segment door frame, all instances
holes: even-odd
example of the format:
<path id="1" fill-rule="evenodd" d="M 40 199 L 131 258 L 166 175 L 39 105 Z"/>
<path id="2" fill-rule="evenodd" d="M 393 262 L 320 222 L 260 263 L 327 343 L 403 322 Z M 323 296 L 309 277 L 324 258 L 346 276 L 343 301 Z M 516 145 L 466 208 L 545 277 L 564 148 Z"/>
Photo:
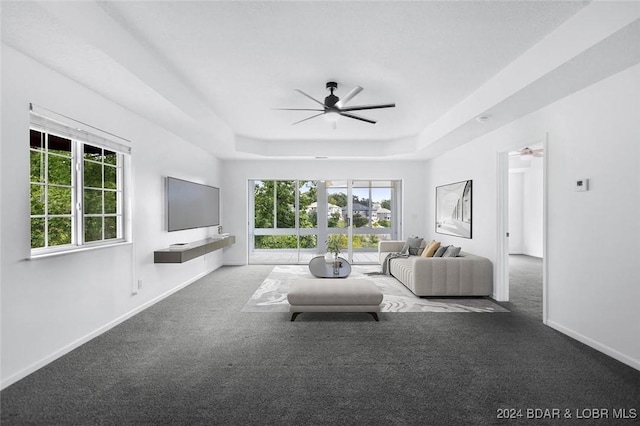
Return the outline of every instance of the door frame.
<path id="1" fill-rule="evenodd" d="M 547 248 L 548 216 L 548 162 L 549 158 L 548 145 L 548 134 L 546 133 L 541 136 L 505 146 L 497 151 L 497 188 L 496 261 L 494 298 L 498 301 L 509 301 L 509 242 L 508 238 L 509 226 L 509 163 L 508 153 L 513 150 L 520 149 L 526 146 L 542 143 L 544 152 L 543 171 L 543 245 L 542 302 L 543 308 L 542 317 L 543 323 L 547 325 L 548 295 L 548 252 Z"/>

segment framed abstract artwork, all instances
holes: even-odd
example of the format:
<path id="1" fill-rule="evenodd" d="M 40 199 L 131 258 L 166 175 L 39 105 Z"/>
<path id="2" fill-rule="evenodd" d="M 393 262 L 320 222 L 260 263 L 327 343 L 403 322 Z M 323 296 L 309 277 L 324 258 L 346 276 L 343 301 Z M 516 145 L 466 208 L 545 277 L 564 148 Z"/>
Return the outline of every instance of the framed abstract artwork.
<path id="1" fill-rule="evenodd" d="M 468 180 L 436 187 L 436 232 L 442 234 L 450 235 L 472 239 L 472 180 Z"/>

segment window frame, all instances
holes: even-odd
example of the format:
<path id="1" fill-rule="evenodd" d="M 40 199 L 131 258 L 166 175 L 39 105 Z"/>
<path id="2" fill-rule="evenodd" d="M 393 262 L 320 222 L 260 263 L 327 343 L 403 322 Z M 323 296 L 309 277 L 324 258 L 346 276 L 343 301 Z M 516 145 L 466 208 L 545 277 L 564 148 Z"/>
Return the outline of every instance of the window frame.
<path id="1" fill-rule="evenodd" d="M 100 147 L 90 144 L 77 141 L 80 144 L 77 146 L 78 158 L 77 166 L 78 170 L 77 175 L 83 179 L 77 186 L 77 199 L 82 201 L 80 205 L 81 215 L 81 221 L 77 220 L 78 224 L 77 235 L 79 237 L 78 245 L 85 246 L 97 246 L 126 241 L 125 235 L 124 204 L 124 193 L 125 189 L 124 184 L 124 154 L 109 150 L 104 147 Z M 102 169 L 102 187 L 98 187 L 88 186 L 85 181 L 85 166 L 87 162 L 94 164 L 100 164 Z M 102 211 L 101 213 L 87 213 L 85 198 L 85 192 L 87 189 L 93 191 L 100 190 Z M 102 217 L 102 239 L 87 241 L 87 235 L 86 218 Z M 103 161 L 99 162 L 85 158 L 84 149 L 86 145 L 101 149 L 103 153 L 102 156 Z M 105 219 L 108 217 L 116 217 L 117 238 L 105 239 L 106 227 Z M 114 167 L 116 170 L 116 188 L 112 189 L 105 186 L 106 181 L 105 176 L 106 167 Z M 106 213 L 106 209 L 105 194 L 115 192 L 116 196 L 116 213 Z M 105 149 L 116 154 L 116 162 L 115 166 L 110 165 L 104 161 L 105 156 L 104 153 Z"/>
<path id="2" fill-rule="evenodd" d="M 33 201 L 30 194 L 29 229 L 30 241 L 33 237 L 32 222 L 34 218 L 44 218 L 44 247 L 32 247 L 33 241 L 30 242 L 30 258 L 36 258 L 128 243 L 131 239 L 129 199 L 131 148 L 78 127 L 73 128 L 64 123 L 36 114 L 32 110 L 29 126 L 29 138 L 32 131 L 40 132 L 43 142 L 40 149 L 29 146 L 29 156 L 34 151 L 42 153 L 46 169 L 39 172 L 45 177 L 39 182 L 32 182 L 31 163 L 29 169 L 29 195 L 34 184 L 41 185 L 44 196 L 43 214 L 33 214 Z M 51 214 L 48 202 L 49 188 L 56 185 L 50 183 L 48 171 L 49 155 L 57 155 L 50 153 L 49 139 L 51 135 L 70 141 L 70 182 L 71 202 L 69 215 L 61 215 Z M 71 217 L 71 232 L 70 243 L 50 246 L 48 224 L 50 218 L 59 216 Z M 85 162 L 101 165 L 101 188 L 85 186 Z M 84 194 L 87 189 L 92 190 L 100 190 L 101 205 L 101 213 L 86 213 L 87 207 Z M 101 239 L 87 240 L 87 225 L 86 218 L 101 217 Z M 105 198 L 106 192 L 115 192 L 115 213 L 107 212 Z M 115 188 L 108 188 L 105 178 L 106 167 L 113 167 L 115 171 Z M 116 234 L 115 238 L 107 238 L 106 219 L 115 217 Z M 85 153 L 85 146 L 90 146 L 91 150 L 100 149 L 99 161 L 89 158 Z M 108 163 L 105 151 L 115 154 L 115 164 Z"/>
<path id="3" fill-rule="evenodd" d="M 364 253 L 375 253 L 377 248 L 370 245 L 356 245 L 356 240 L 368 239 L 367 244 L 384 239 L 397 239 L 402 233 L 402 195 L 403 181 L 399 179 L 343 179 L 339 180 L 289 179 L 275 178 L 277 179 L 248 179 L 248 186 L 248 258 L 249 264 L 275 263 L 282 264 L 293 264 L 308 263 L 307 254 L 312 253 L 324 253 L 325 247 L 323 243 L 329 235 L 344 235 L 348 242 L 344 253 L 351 263 L 355 256 L 360 256 Z M 368 207 L 370 211 L 373 204 L 373 190 L 388 189 L 390 206 L 389 211 L 389 226 L 382 227 L 374 226 L 372 213 L 367 214 L 367 226 L 357 227 L 353 223 L 353 189 L 362 189 L 367 191 Z M 277 209 L 278 205 L 277 182 L 293 182 L 296 189 L 295 194 L 295 228 L 277 228 Z M 301 182 L 314 182 L 316 189 L 316 222 L 314 227 L 301 227 Z M 345 208 L 349 220 L 342 220 L 341 226 L 331 226 L 329 205 L 328 201 L 333 193 L 344 193 L 346 204 Z M 278 237 L 297 236 L 297 248 L 278 248 L 258 247 L 255 239 L 259 236 L 274 236 Z M 273 212 L 273 223 L 268 227 L 256 228 L 257 206 Z M 268 203 L 257 203 L 256 198 L 256 188 L 266 186 L 266 182 L 273 182 L 274 193 L 266 193 L 264 199 L 271 198 Z M 301 247 L 301 237 L 310 235 L 316 238 L 315 247 Z M 274 256 L 261 258 L 260 255 L 267 253 Z M 289 257 L 288 252 L 297 254 Z M 345 219 L 341 213 L 340 218 Z"/>

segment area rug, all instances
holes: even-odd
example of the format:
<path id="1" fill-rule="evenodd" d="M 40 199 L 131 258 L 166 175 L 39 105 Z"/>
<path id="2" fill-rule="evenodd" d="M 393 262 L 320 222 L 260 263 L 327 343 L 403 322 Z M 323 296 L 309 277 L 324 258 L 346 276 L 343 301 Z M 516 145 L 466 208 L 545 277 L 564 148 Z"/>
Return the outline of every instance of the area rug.
<path id="1" fill-rule="evenodd" d="M 483 313 L 508 312 L 508 310 L 489 299 L 485 298 L 422 298 L 416 296 L 396 279 L 379 273 L 380 267 L 376 265 L 367 266 L 353 265 L 351 274 L 347 279 L 367 279 L 374 282 L 380 289 L 384 295 L 380 312 L 469 312 Z M 307 265 L 280 265 L 275 267 L 244 306 L 241 312 L 289 312 L 289 304 L 287 300 L 287 295 L 290 284 L 295 280 L 302 278 L 314 278 L 310 273 Z"/>

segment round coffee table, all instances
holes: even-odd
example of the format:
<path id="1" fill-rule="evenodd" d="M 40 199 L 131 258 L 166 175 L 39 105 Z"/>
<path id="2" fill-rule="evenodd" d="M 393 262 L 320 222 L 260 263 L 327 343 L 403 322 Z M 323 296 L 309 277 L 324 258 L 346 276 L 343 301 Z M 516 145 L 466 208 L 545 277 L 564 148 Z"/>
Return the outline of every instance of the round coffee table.
<path id="1" fill-rule="evenodd" d="M 318 278 L 347 278 L 351 272 L 351 266 L 345 258 L 337 257 L 338 267 L 334 269 L 333 262 L 327 263 L 324 256 L 318 256 L 310 260 L 309 269 L 312 275 Z"/>

